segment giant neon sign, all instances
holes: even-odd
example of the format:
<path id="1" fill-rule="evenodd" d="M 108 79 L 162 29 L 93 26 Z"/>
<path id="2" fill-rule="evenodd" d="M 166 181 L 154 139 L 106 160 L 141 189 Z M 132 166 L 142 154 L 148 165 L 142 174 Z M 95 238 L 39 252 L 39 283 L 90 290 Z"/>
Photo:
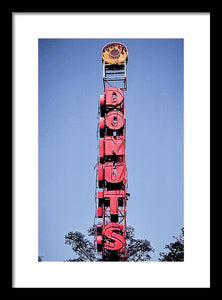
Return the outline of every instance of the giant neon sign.
<path id="1" fill-rule="evenodd" d="M 102 53 L 103 69 L 104 94 L 100 96 L 99 106 L 98 143 L 99 148 L 97 170 L 97 179 L 96 200 L 97 206 L 96 217 L 99 223 L 95 225 L 97 251 L 102 252 L 102 256 L 104 260 L 114 260 L 118 261 L 126 259 L 127 252 L 126 245 L 126 207 L 128 195 L 127 190 L 126 150 L 126 129 L 125 106 L 125 97 L 124 92 L 126 89 L 126 65 L 128 58 L 128 52 L 126 47 L 120 43 L 110 43 L 103 47 Z M 121 87 L 112 86 L 116 83 L 123 83 Z"/>

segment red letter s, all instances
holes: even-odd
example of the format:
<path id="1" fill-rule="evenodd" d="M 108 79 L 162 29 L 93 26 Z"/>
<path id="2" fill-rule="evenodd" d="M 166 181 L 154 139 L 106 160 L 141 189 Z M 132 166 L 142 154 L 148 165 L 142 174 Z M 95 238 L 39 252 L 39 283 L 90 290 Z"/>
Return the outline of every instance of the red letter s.
<path id="1" fill-rule="evenodd" d="M 123 225 L 114 222 L 110 222 L 105 226 L 103 234 L 108 238 L 114 241 L 109 242 L 107 240 L 104 245 L 105 248 L 109 250 L 118 250 L 122 248 L 125 244 L 125 240 L 123 236 L 119 234 L 114 232 L 115 231 L 120 231 L 123 227 Z"/>

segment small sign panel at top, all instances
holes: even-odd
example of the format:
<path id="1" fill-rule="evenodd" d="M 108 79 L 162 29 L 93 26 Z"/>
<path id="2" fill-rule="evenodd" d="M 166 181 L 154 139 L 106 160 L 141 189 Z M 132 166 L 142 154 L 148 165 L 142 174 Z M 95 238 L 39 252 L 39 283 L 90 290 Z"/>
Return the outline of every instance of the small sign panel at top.
<path id="1" fill-rule="evenodd" d="M 119 64 L 124 62 L 125 60 L 127 64 L 128 56 L 128 52 L 127 48 L 123 44 L 116 42 L 114 43 L 110 43 L 104 46 L 102 50 L 102 60 L 106 62 L 108 64 Z"/>

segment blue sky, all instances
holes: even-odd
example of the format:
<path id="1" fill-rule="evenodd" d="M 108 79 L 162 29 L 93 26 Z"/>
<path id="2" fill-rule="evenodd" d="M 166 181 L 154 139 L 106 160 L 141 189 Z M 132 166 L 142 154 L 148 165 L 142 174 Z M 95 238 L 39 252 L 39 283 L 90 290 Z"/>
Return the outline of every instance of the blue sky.
<path id="1" fill-rule="evenodd" d="M 131 195 L 127 206 L 127 224 L 135 228 L 136 238 L 149 239 L 156 252 L 151 254 L 153 261 L 158 261 L 159 252 L 163 251 L 165 245 L 173 241 L 172 235 L 179 235 L 184 222 L 183 197 L 183 122 L 184 118 L 183 101 L 184 97 L 183 78 L 183 39 L 39 39 L 39 255 L 43 256 L 43 261 L 61 261 L 74 257 L 71 247 L 65 244 L 65 235 L 70 231 L 80 231 L 87 235 L 87 229 L 94 223 L 95 206 L 94 199 L 96 175 L 94 169 L 97 159 L 97 135 L 96 137 L 98 103 L 99 95 L 103 93 L 101 50 L 105 44 L 114 41 L 119 41 L 127 46 L 129 53 L 127 68 L 127 90 L 125 94 L 127 131 L 126 136 L 126 155 L 128 174 L 128 191 Z"/>

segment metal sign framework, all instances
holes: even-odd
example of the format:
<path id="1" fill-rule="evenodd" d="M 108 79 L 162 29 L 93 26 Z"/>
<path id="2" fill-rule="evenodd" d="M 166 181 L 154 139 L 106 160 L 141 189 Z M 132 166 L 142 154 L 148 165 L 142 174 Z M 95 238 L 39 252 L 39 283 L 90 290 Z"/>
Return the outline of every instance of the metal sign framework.
<path id="1" fill-rule="evenodd" d="M 126 81 L 127 76 L 126 69 L 128 54 L 127 48 L 122 43 L 111 43 L 104 46 L 102 50 L 103 76 L 104 94 L 100 96 L 98 108 L 98 129 L 97 131 L 98 145 L 97 170 L 96 175 L 96 190 L 95 194 L 96 210 L 95 218 L 99 220 L 95 227 L 95 239 L 97 247 L 97 251 L 102 253 L 102 257 L 104 261 L 119 261 L 126 260 L 127 255 L 126 242 L 126 211 L 127 201 L 129 197 L 127 190 L 126 146 L 126 130 L 125 107 L 125 92 L 127 88 Z"/>

